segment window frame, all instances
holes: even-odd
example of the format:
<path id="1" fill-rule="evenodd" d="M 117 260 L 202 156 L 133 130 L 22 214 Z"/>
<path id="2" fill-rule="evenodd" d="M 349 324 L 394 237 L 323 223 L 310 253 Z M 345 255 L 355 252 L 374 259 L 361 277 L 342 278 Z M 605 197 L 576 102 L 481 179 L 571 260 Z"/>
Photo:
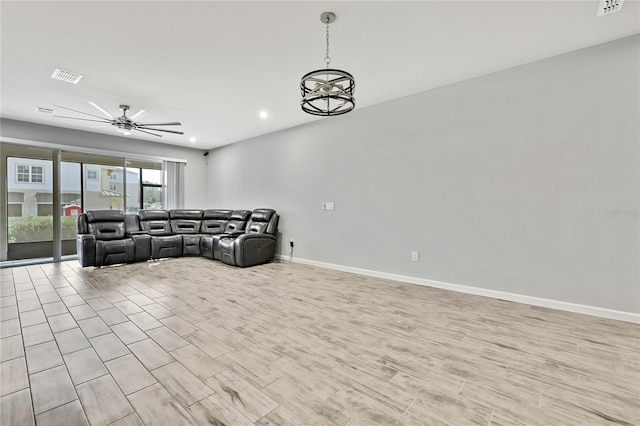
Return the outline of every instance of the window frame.
<path id="1" fill-rule="evenodd" d="M 37 165 L 23 164 L 18 163 L 16 166 L 16 183 L 21 184 L 29 183 L 34 184 L 45 184 L 45 167 L 41 165 Z M 38 176 L 40 180 L 34 180 L 34 176 Z M 26 175 L 27 180 L 21 180 L 21 175 L 24 179 L 25 175 Z M 20 168 L 26 168 L 26 171 L 21 171 Z M 34 169 L 38 169 L 39 172 L 34 173 Z"/>

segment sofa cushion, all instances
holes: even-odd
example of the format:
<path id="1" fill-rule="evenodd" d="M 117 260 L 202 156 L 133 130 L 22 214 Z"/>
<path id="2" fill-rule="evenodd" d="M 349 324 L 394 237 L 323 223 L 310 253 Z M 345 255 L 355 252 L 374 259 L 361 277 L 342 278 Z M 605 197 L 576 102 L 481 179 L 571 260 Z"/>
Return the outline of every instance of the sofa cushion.
<path id="1" fill-rule="evenodd" d="M 170 224 L 168 220 L 146 220 L 141 222 L 142 229 L 150 235 L 161 236 L 168 235 L 172 235 L 172 232 Z"/>
<path id="2" fill-rule="evenodd" d="M 140 221 L 159 220 L 169 220 L 169 212 L 165 210 L 157 209 L 141 209 L 138 213 Z"/>
<path id="3" fill-rule="evenodd" d="M 262 233 L 275 234 L 277 230 L 278 218 L 274 209 L 255 209 L 252 213 L 246 228 L 246 233 Z"/>
<path id="4" fill-rule="evenodd" d="M 206 219 L 228 220 L 231 218 L 232 210 L 213 209 L 209 209 L 204 211 L 203 215 L 203 219 L 208 220 Z"/>
<path id="5" fill-rule="evenodd" d="M 95 236 L 97 240 L 117 240 L 125 238 L 125 225 L 123 220 L 119 222 L 97 222 L 88 224 L 89 232 Z"/>
<path id="6" fill-rule="evenodd" d="M 187 209 L 174 209 L 169 211 L 170 219 L 181 219 L 194 220 L 198 220 L 202 219 L 203 215 L 203 210 Z"/>
<path id="7" fill-rule="evenodd" d="M 172 233 L 177 234 L 197 234 L 200 232 L 201 224 L 201 220 L 173 219 L 170 222 Z"/>
<path id="8" fill-rule="evenodd" d="M 228 221 L 224 220 L 211 219 L 209 220 L 203 220 L 201 224 L 200 232 L 207 234 L 216 234 L 223 233 L 225 228 Z"/>

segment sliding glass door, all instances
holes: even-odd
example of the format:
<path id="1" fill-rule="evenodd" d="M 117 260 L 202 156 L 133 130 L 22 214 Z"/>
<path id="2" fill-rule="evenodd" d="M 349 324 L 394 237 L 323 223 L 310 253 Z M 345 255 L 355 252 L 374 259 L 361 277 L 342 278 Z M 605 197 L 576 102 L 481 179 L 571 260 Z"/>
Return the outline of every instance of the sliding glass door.
<path id="1" fill-rule="evenodd" d="M 0 206 L 0 262 L 38 259 L 59 261 L 62 257 L 76 254 L 77 217 L 84 212 L 91 210 L 121 210 L 127 213 L 135 213 L 142 208 L 163 208 L 162 162 L 48 149 L 43 149 L 3 143 L 0 161 Z"/>
<path id="2" fill-rule="evenodd" d="M 53 165 L 51 151 L 30 148 L 12 149 L 3 146 L 3 156 L 2 160 L 6 189 L 3 206 L 3 223 L 7 224 L 2 236 L 6 246 L 6 259 L 15 260 L 31 258 L 53 258 Z"/>

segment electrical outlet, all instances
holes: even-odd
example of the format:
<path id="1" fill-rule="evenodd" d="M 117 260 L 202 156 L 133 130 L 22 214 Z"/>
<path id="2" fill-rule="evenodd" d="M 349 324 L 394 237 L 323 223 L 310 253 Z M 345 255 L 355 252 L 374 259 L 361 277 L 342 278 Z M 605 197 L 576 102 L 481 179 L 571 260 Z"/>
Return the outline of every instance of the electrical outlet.
<path id="1" fill-rule="evenodd" d="M 417 251 L 412 251 L 411 256 L 411 260 L 414 262 L 418 262 L 419 260 L 419 252 Z"/>

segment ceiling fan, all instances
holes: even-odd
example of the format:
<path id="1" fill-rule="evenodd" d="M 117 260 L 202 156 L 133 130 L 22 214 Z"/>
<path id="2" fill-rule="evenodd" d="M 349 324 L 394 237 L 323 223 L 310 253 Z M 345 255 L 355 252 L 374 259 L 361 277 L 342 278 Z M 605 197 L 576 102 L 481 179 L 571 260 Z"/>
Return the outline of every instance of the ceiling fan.
<path id="1" fill-rule="evenodd" d="M 137 117 L 141 116 L 146 112 L 142 110 L 130 117 L 126 116 L 127 111 L 131 108 L 127 105 L 121 105 L 118 107 L 122 110 L 122 114 L 119 118 L 114 116 L 93 102 L 88 103 L 93 106 L 109 118 L 106 118 L 54 104 L 55 107 L 71 111 L 88 116 L 94 117 L 94 119 L 89 119 L 83 118 L 54 115 L 55 117 L 87 121 L 97 122 L 105 124 L 109 124 L 115 127 L 126 135 L 131 135 L 131 131 L 137 131 L 159 137 L 163 136 L 154 132 L 163 132 L 182 135 L 185 133 L 178 131 L 161 129 L 148 126 L 180 126 L 181 122 L 147 123 L 138 122 L 134 121 Z"/>

